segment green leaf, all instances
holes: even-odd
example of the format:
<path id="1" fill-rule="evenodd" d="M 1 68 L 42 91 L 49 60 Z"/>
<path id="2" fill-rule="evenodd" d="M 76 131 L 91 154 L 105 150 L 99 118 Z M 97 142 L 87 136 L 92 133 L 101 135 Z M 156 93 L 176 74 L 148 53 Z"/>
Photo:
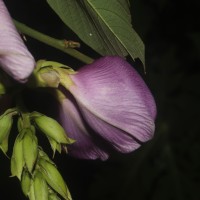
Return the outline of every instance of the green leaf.
<path id="1" fill-rule="evenodd" d="M 96 51 L 102 55 L 113 55 L 126 56 L 128 53 L 134 59 L 139 57 L 144 65 L 144 45 L 142 41 L 138 35 L 133 28 L 131 22 L 131 17 L 129 9 L 129 5 L 128 0 L 84 0 L 80 1 L 68 0 L 47 0 L 52 9 L 56 12 L 66 25 L 72 29 L 79 37 L 79 38 Z"/>

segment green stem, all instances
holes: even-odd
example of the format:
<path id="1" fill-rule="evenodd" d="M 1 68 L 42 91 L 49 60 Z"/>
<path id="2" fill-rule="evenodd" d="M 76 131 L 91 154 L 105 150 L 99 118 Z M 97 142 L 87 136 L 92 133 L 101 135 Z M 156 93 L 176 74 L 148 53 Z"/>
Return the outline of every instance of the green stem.
<path id="1" fill-rule="evenodd" d="M 53 38 L 49 36 L 39 32 L 29 27 L 22 23 L 15 20 L 13 20 L 16 27 L 19 31 L 31 37 L 48 45 L 58 49 L 65 53 L 66 53 L 75 58 L 87 64 L 89 64 L 93 62 L 93 59 L 86 55 L 72 48 L 67 48 L 65 42 L 65 40 L 61 40 Z"/>

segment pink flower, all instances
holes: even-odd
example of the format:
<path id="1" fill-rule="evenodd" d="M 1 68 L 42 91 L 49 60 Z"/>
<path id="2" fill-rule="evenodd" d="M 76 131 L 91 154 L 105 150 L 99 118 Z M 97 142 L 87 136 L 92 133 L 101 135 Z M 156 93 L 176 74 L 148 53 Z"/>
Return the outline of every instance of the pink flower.
<path id="1" fill-rule="evenodd" d="M 1 0 L 0 1 L 0 67 L 11 76 L 11 77 L 20 82 L 25 82 L 33 70 L 33 69 L 35 65 L 35 61 L 34 59 L 26 47 L 24 43 L 16 29 L 14 25 L 7 9 L 3 1 Z"/>
<path id="2" fill-rule="evenodd" d="M 70 137 L 76 140 L 76 142 L 68 147 L 69 154 L 79 158 L 90 159 L 94 159 L 99 158 L 103 160 L 107 159 L 109 155 L 109 148 L 111 147 L 121 152 L 126 153 L 133 151 L 141 146 L 145 142 L 151 139 L 154 133 L 155 126 L 154 123 L 156 115 L 156 107 L 154 99 L 148 88 L 140 76 L 133 67 L 122 58 L 112 56 L 114 57 L 104 57 L 97 60 L 93 63 L 83 67 L 76 73 L 68 75 L 72 82 L 67 89 L 63 91 L 67 98 L 61 99 L 60 114 L 61 123 Z"/>

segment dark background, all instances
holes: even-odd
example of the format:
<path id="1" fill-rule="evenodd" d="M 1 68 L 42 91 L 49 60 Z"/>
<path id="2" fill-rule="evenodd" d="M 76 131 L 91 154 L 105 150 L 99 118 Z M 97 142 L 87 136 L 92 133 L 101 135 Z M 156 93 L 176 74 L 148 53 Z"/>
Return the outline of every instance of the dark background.
<path id="1" fill-rule="evenodd" d="M 146 48 L 146 61 L 147 73 L 144 77 L 154 96 L 157 104 L 158 114 L 156 122 L 156 130 L 154 139 L 146 144 L 136 151 L 130 154 L 122 155 L 117 153 L 112 155 L 110 159 L 106 162 L 94 161 L 81 161 L 63 154 L 61 155 L 56 154 L 55 161 L 67 183 L 74 200 L 194 200 L 200 200 L 200 106 L 199 102 L 200 98 L 199 82 L 200 76 L 200 67 L 199 52 L 200 54 L 199 15 L 200 1 L 148 0 L 135 0 L 131 2 L 131 9 L 134 27 L 141 37 L 145 44 Z M 64 25 L 54 12 L 50 8 L 45 1 L 39 0 L 5 0 L 10 12 L 14 18 L 36 29 L 53 37 L 64 38 L 71 40 L 79 41 L 77 37 L 69 30 Z M 0 152 L 0 180 L 1 196 L 7 199 L 11 199 L 20 200 L 25 199 L 21 191 L 19 181 L 15 178 L 9 178 L 10 174 L 10 161 Z M 63 53 L 28 37 L 27 38 L 27 46 L 36 59 L 47 59 L 65 63 L 75 68 L 81 66 L 82 63 Z M 90 49 L 86 45 L 82 44 L 81 51 L 95 58 L 99 56 Z M 135 66 L 142 74 L 141 67 Z"/>

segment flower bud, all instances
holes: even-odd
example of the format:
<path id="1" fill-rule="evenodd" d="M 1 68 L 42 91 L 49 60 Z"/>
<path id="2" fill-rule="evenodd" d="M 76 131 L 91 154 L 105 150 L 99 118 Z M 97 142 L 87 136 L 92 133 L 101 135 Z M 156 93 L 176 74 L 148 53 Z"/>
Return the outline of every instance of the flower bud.
<path id="1" fill-rule="evenodd" d="M 34 187 L 35 200 L 48 200 L 48 189 L 46 181 L 43 177 L 43 175 L 37 170 L 34 175 L 33 183 Z"/>
<path id="2" fill-rule="evenodd" d="M 26 170 L 24 169 L 22 174 L 21 183 L 21 187 L 23 192 L 25 196 L 28 196 L 29 191 L 30 193 L 31 178 L 30 173 Z"/>
<path id="3" fill-rule="evenodd" d="M 40 171 L 47 182 L 51 187 L 53 189 L 60 194 L 63 198 L 67 200 L 71 200 L 72 199 L 69 191 L 61 175 L 57 169 L 56 166 L 49 162 L 45 160 L 41 159 L 39 161 Z"/>
<path id="4" fill-rule="evenodd" d="M 13 122 L 12 115 L 10 114 L 2 114 L 4 115 L 0 116 L 0 144 L 1 144 L 5 137 L 9 134 L 12 127 Z"/>
<path id="5" fill-rule="evenodd" d="M 23 141 L 23 152 L 25 163 L 29 172 L 31 173 L 35 164 L 37 158 L 38 152 L 38 144 L 37 137 L 36 137 L 34 132 L 29 128 L 28 127 L 25 131 Z"/>
<path id="6" fill-rule="evenodd" d="M 37 114 L 37 116 L 33 116 L 33 120 L 34 120 L 38 128 L 48 137 L 52 138 L 54 140 L 58 143 L 65 144 L 70 144 L 74 142 L 72 139 L 68 138 L 65 132 L 65 131 L 59 123 L 55 120 L 51 118 L 41 114 Z"/>
<path id="7" fill-rule="evenodd" d="M 25 162 L 24 163 L 23 148 L 23 144 L 22 137 L 23 139 L 23 134 L 21 133 L 22 134 L 18 134 L 17 139 L 16 137 L 15 142 L 13 147 L 13 151 L 11 159 L 11 175 L 13 176 L 17 176 L 19 180 L 21 180 L 21 176 Z"/>

